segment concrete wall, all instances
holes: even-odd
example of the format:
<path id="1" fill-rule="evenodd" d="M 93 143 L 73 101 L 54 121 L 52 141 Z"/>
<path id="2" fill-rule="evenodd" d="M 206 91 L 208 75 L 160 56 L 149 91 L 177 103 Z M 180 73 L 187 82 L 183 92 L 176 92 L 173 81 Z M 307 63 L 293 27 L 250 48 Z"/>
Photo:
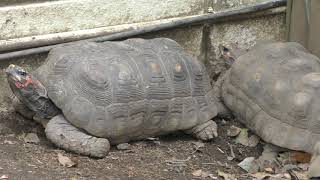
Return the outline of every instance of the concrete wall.
<path id="1" fill-rule="evenodd" d="M 84 8 L 85 1 L 72 0 L 27 5 L 25 6 L 0 8 L 0 39 L 52 33 L 59 32 L 114 25 L 119 24 L 150 21 L 172 17 L 200 14 L 209 11 L 219 11 L 228 8 L 248 5 L 262 0 L 181 0 L 177 1 L 173 0 L 135 0 L 136 3 L 132 3 L 133 0 L 120 0 L 116 1 L 110 0 L 93 0 L 97 5 L 87 4 L 89 6 Z M 185 50 L 206 64 L 213 80 L 217 78 L 219 74 L 225 70 L 223 62 L 219 59 L 218 48 L 218 44 L 231 45 L 241 49 L 248 49 L 258 41 L 267 39 L 281 41 L 285 40 L 284 15 L 277 15 L 254 19 L 221 23 L 211 25 L 205 28 L 201 25 L 183 28 L 173 29 L 156 33 L 147 34 L 141 37 L 145 38 L 162 37 L 168 37 L 174 39 L 183 46 Z M 10 105 L 11 100 L 10 95 L 11 93 L 6 82 L 4 70 L 10 62 L 0 63 L 0 109 L 7 109 Z M 46 55 L 34 56 L 12 61 L 25 67 L 30 70 L 34 69 L 42 63 Z M 54 21 L 49 21 L 51 17 Z M 68 6 L 64 3 L 70 3 Z"/>
<path id="2" fill-rule="evenodd" d="M 4 39 L 28 36 L 45 34 L 86 29 L 108 26 L 132 23 L 142 22 L 187 15 L 202 14 L 206 0 L 181 0 L 177 1 L 173 0 L 115 0 L 67 0 L 65 1 L 58 1 L 35 4 L 31 4 L 22 6 L 12 6 L 0 8 L 0 39 Z"/>

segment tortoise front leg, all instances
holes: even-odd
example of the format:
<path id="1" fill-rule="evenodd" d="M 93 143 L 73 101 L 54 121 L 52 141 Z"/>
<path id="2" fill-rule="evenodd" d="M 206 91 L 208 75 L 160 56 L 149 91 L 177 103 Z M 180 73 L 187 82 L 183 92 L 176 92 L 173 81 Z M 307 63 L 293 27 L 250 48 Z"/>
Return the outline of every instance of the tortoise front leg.
<path id="1" fill-rule="evenodd" d="M 217 124 L 212 120 L 210 120 L 202 124 L 196 126 L 192 128 L 185 131 L 185 133 L 189 134 L 200 140 L 205 140 L 205 141 L 213 139 L 213 138 L 218 136 L 217 129 Z"/>
<path id="2" fill-rule="evenodd" d="M 88 156 L 101 158 L 105 157 L 108 153 L 110 148 L 110 144 L 108 140 L 104 138 L 99 138 L 89 135 L 77 128 L 71 124 L 65 119 L 63 115 L 57 115 L 51 119 L 47 125 L 45 130 L 47 138 L 51 141 L 57 146 L 65 150 Z"/>

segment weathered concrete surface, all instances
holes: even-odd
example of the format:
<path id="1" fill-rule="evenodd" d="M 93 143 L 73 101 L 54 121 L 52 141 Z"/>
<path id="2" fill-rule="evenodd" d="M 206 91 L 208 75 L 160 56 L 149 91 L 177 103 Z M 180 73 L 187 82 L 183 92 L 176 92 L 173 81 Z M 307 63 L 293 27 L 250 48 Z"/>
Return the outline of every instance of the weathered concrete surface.
<path id="1" fill-rule="evenodd" d="M 285 14 L 281 15 L 271 16 L 266 17 L 253 19 L 249 20 L 238 21 L 225 23 L 212 25 L 210 32 L 208 45 L 207 58 L 208 56 L 207 63 L 210 75 L 214 81 L 220 74 L 226 70 L 225 64 L 220 57 L 219 48 L 218 49 L 219 44 L 223 45 L 229 48 L 235 48 L 244 50 L 248 50 L 258 42 L 261 41 L 285 41 Z"/>
<path id="2" fill-rule="evenodd" d="M 72 31 L 86 29 L 123 24 L 149 21 L 179 16 L 201 14 L 203 11 L 205 4 L 205 0 L 181 0 L 177 1 L 173 0 L 116 0 L 118 1 L 110 0 L 70 0 L 66 1 L 58 1 L 20 6 L 10 6 L 0 8 L 0 39 L 4 39 L 37 35 L 68 31 Z"/>
<path id="3" fill-rule="evenodd" d="M 190 26 L 192 27 L 183 28 L 179 28 L 172 30 L 161 31 L 157 33 L 152 33 L 144 35 L 138 37 L 150 39 L 151 38 L 161 37 L 165 37 L 170 38 L 178 42 L 187 52 L 195 57 L 199 57 L 201 55 L 201 51 L 202 35 L 203 27 L 201 26 Z"/>

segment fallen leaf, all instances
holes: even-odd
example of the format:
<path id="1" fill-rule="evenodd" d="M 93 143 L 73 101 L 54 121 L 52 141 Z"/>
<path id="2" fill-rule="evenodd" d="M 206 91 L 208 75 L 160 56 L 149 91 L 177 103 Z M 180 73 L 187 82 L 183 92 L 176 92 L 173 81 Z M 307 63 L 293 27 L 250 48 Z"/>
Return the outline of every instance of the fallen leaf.
<path id="1" fill-rule="evenodd" d="M 218 170 L 218 176 L 225 178 L 223 179 L 226 180 L 236 180 L 237 179 L 234 175 L 222 172 L 223 171 Z"/>
<path id="2" fill-rule="evenodd" d="M 284 179 L 288 179 L 288 175 L 290 180 L 291 179 L 290 175 L 287 173 L 281 174 L 277 174 L 273 175 L 268 173 L 262 172 L 257 172 L 259 173 L 251 174 L 250 173 L 251 178 L 252 176 L 254 180 L 258 180 L 273 179 L 275 180 L 280 179 L 278 180 Z"/>
<path id="3" fill-rule="evenodd" d="M 200 177 L 204 178 L 211 177 L 209 178 L 215 177 L 213 175 L 206 171 L 201 170 L 197 170 L 193 172 L 192 175 L 196 177 Z"/>
<path id="4" fill-rule="evenodd" d="M 269 173 L 273 173 L 274 172 L 272 168 L 268 167 L 270 168 L 265 168 L 264 171 Z"/>
<path id="5" fill-rule="evenodd" d="M 248 130 L 249 129 L 244 129 L 246 128 L 242 129 L 241 130 L 241 131 L 237 137 L 235 141 L 237 143 L 241 144 L 245 146 L 248 146 L 249 145 Z"/>
<path id="6" fill-rule="evenodd" d="M 259 173 L 251 174 L 249 175 L 251 176 L 256 180 L 262 180 L 266 178 L 271 177 L 271 175 L 267 173 L 263 172 L 257 172 Z"/>
<path id="7" fill-rule="evenodd" d="M 289 160 L 293 162 L 304 163 L 309 163 L 311 160 L 311 154 L 302 152 L 292 152 L 289 157 L 291 159 Z"/>
<path id="8" fill-rule="evenodd" d="M 61 165 L 65 167 L 69 167 L 68 168 L 72 167 L 76 165 L 76 163 L 72 161 L 69 157 L 64 156 L 60 153 L 58 153 L 58 160 Z"/>
<path id="9" fill-rule="evenodd" d="M 253 161 L 256 159 L 253 157 L 248 157 L 246 158 L 241 162 L 237 165 L 246 171 L 249 172 L 250 172 L 250 171 L 252 168 Z"/>
<path id="10" fill-rule="evenodd" d="M 24 138 L 24 142 L 27 143 L 32 143 L 37 144 L 41 141 L 40 140 L 37 134 L 33 133 L 29 133 L 25 135 Z"/>
<path id="11" fill-rule="evenodd" d="M 227 130 L 227 135 L 231 137 L 235 137 L 235 136 L 239 135 L 240 131 L 241 133 L 241 128 L 237 127 L 233 125 Z"/>

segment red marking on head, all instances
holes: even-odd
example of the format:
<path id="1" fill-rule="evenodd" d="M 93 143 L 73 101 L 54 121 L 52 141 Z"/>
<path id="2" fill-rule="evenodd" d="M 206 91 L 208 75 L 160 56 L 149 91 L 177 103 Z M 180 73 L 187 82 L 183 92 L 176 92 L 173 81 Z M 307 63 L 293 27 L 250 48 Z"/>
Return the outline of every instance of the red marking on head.
<path id="1" fill-rule="evenodd" d="M 23 88 L 23 84 L 22 84 L 19 82 L 15 82 L 15 86 L 19 89 Z"/>
<path id="2" fill-rule="evenodd" d="M 31 84 L 33 84 L 33 81 L 31 77 L 29 76 L 27 76 L 26 80 L 27 81 L 23 84 L 19 82 L 16 82 L 15 84 L 18 89 L 25 88 L 29 86 Z"/>

